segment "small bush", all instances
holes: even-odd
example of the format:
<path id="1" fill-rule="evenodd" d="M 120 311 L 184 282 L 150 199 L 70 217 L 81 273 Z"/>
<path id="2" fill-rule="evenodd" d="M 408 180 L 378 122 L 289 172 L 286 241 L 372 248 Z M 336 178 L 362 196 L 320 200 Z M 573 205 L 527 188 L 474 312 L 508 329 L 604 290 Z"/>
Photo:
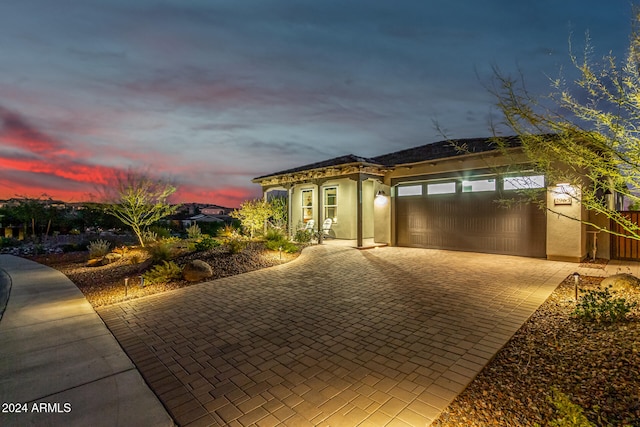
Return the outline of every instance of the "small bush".
<path id="1" fill-rule="evenodd" d="M 611 292 L 609 287 L 602 289 L 598 287 L 594 290 L 580 290 L 582 295 L 574 311 L 574 316 L 583 320 L 601 323 L 611 323 L 623 320 L 626 316 L 637 304 L 627 302 L 625 298 L 614 298 L 615 291 Z"/>
<path id="2" fill-rule="evenodd" d="M 1 237 L 0 240 L 0 248 L 7 248 L 20 246 L 21 244 L 18 240 L 13 238 Z"/>
<path id="3" fill-rule="evenodd" d="M 218 240 L 214 239 L 210 236 L 208 235 L 204 235 L 200 240 L 195 243 L 194 248 L 197 251 L 203 251 L 211 249 L 220 246 L 221 244 Z"/>
<path id="4" fill-rule="evenodd" d="M 218 236 L 223 237 L 230 238 L 237 237 L 239 233 L 237 228 L 231 224 L 227 224 L 222 228 L 218 231 Z"/>
<path id="5" fill-rule="evenodd" d="M 268 241 L 286 241 L 286 237 L 284 233 L 281 231 L 277 229 L 274 228 L 270 228 L 265 235 L 265 239 Z"/>
<path id="6" fill-rule="evenodd" d="M 555 406 L 558 417 L 554 420 L 550 421 L 548 425 L 552 427 L 594 427 L 595 425 L 590 422 L 583 413 L 583 408 L 571 401 L 569 397 L 554 387 L 551 390 L 552 394 L 549 398 L 549 401 Z"/>
<path id="7" fill-rule="evenodd" d="M 169 282 L 180 279 L 182 274 L 182 270 L 175 262 L 171 261 L 163 261 L 163 263 L 154 266 L 148 271 L 143 274 L 145 281 L 150 284 L 168 283 Z"/>
<path id="8" fill-rule="evenodd" d="M 299 247 L 293 243 L 286 240 L 274 241 L 276 240 L 269 240 L 265 243 L 265 247 L 270 250 L 277 251 L 282 251 L 288 253 L 294 253 L 299 251 Z"/>
<path id="9" fill-rule="evenodd" d="M 192 225 L 186 229 L 188 238 L 193 239 L 198 239 L 202 237 L 202 232 L 200 228 L 197 224 Z"/>
<path id="10" fill-rule="evenodd" d="M 164 261 L 168 261 L 172 256 L 172 252 L 171 245 L 166 242 L 159 242 L 145 247 L 149 254 L 153 263 L 158 263 Z"/>
<path id="11" fill-rule="evenodd" d="M 302 230 L 298 230 L 295 235 L 294 237 L 294 241 L 300 243 L 307 243 L 311 242 L 312 237 L 312 233 L 308 231 Z"/>
<path id="12" fill-rule="evenodd" d="M 159 239 L 158 234 L 153 231 L 149 230 L 145 230 L 142 234 L 142 241 L 146 244 L 151 244 L 157 242 Z"/>
<path id="13" fill-rule="evenodd" d="M 227 241 L 227 244 L 228 252 L 232 254 L 236 254 L 242 252 L 242 251 L 246 246 L 247 244 L 248 243 L 240 238 L 232 238 Z"/>
<path id="14" fill-rule="evenodd" d="M 156 239 L 162 239 L 169 238 L 171 235 L 171 231 L 167 228 L 159 226 L 153 226 L 149 227 L 149 232 L 154 233 L 156 237 Z"/>
<path id="15" fill-rule="evenodd" d="M 110 243 L 105 240 L 100 239 L 90 242 L 88 247 L 89 253 L 89 259 L 93 259 L 102 257 L 109 253 L 110 249 Z"/>

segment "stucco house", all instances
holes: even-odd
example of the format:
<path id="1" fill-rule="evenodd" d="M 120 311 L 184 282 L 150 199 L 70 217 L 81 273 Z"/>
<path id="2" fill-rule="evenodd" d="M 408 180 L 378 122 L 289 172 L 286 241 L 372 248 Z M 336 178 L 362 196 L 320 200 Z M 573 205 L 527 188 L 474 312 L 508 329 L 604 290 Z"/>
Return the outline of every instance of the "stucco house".
<path id="1" fill-rule="evenodd" d="M 605 224 L 606 220 L 590 213 L 581 207 L 579 200 L 579 188 L 569 188 L 565 183 L 547 182 L 545 177 L 526 168 L 530 162 L 523 152 L 518 137 L 508 137 L 503 140 L 508 148 L 501 151 L 491 138 L 479 138 L 437 142 L 370 158 L 347 155 L 254 178 L 252 182 L 260 184 L 266 197 L 272 191 L 285 191 L 289 199 L 289 226 L 292 233 L 312 219 L 318 228 L 327 217 L 332 219 L 331 238 L 354 240 L 357 247 L 362 247 L 369 241 L 389 245 L 517 255 L 578 262 L 584 258 L 592 246 L 593 233 L 583 223 L 572 218 Z M 524 186 L 530 188 L 546 188 L 546 204 L 553 207 L 554 214 L 531 203 L 517 203 L 505 208 L 495 201 L 513 195 Z M 600 232 L 597 257 L 609 258 L 609 237 Z M 577 198 L 567 197 L 567 193 L 578 194 Z"/>

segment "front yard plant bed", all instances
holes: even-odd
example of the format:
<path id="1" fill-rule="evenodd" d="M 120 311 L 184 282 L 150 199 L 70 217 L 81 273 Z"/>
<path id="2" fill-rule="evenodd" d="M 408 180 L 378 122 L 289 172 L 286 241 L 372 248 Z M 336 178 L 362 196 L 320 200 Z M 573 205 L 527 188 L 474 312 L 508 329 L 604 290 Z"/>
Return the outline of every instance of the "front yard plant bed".
<path id="1" fill-rule="evenodd" d="M 104 266 L 87 266 L 87 252 L 82 252 L 35 256 L 30 259 L 52 267 L 62 272 L 80 289 L 94 308 L 178 288 L 194 284 L 184 280 L 172 281 L 168 283 L 150 284 L 146 283 L 144 287 L 140 287 L 140 276 L 150 268 L 150 261 L 146 261 L 135 264 L 131 263 L 130 258 L 126 258 Z M 206 280 L 213 280 L 281 264 L 296 258 L 300 253 L 289 253 L 266 250 L 262 242 L 251 242 L 239 253 L 230 253 L 224 245 L 206 251 L 190 252 L 171 259 L 181 267 L 193 259 L 199 259 L 210 264 L 213 270 L 213 277 Z M 128 285 L 125 293 L 125 278 L 129 278 Z"/>
<path id="2" fill-rule="evenodd" d="M 529 426 L 542 425 L 574 426 L 586 424 L 553 423 L 562 417 L 562 411 L 557 409 L 558 399 L 552 399 L 552 390 L 556 389 L 568 397 L 573 405 L 579 405 L 587 419 L 595 426 L 640 426 L 640 313 L 637 306 L 629 314 L 626 321 L 610 324 L 587 322 L 576 318 L 572 315 L 575 308 L 573 277 L 568 277 L 553 293 L 495 357 L 441 415 L 432 425 L 437 427 L 482 426 Z M 640 302 L 639 290 L 616 291 L 616 297 L 623 297 L 629 302 Z M 603 278 L 583 277 L 581 288 L 594 290 Z"/>

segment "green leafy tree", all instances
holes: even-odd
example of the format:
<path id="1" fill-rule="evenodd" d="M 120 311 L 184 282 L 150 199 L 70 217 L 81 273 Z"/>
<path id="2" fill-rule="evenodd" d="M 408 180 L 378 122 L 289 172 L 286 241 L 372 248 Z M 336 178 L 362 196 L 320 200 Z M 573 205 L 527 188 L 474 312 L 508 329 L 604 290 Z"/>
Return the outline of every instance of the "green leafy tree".
<path id="1" fill-rule="evenodd" d="M 619 225 L 630 238 L 640 239 L 640 228 L 618 211 L 607 195 L 614 191 L 636 207 L 640 201 L 637 191 L 640 187 L 640 23 L 640 10 L 634 9 L 635 17 L 627 56 L 621 62 L 611 55 L 603 57 L 603 62 L 593 61 L 588 37 L 584 54 L 579 57 L 571 53 L 570 58 L 579 75 L 571 87 L 564 78 L 552 79 L 552 92 L 548 98 L 533 96 L 527 89 L 522 79 L 509 77 L 496 70 L 493 91 L 506 125 L 519 136 L 525 153 L 546 176 L 549 183 L 569 183 L 580 187 L 580 194 L 567 194 L 579 200 L 586 209 L 605 216 Z M 615 234 L 604 226 L 585 221 L 596 229 Z M 504 140 L 496 138 L 498 146 Z"/>
<path id="2" fill-rule="evenodd" d="M 287 197 L 275 197 L 269 200 L 269 204 L 271 208 L 271 214 L 269 220 L 270 224 L 275 228 L 283 231 L 286 227 L 288 219 L 288 201 Z"/>
<path id="3" fill-rule="evenodd" d="M 270 203 L 262 199 L 251 199 L 241 204 L 240 209 L 232 212 L 231 216 L 239 220 L 243 228 L 249 232 L 251 238 L 253 238 L 256 232 L 264 229 L 266 222 L 273 214 L 273 208 Z"/>
<path id="4" fill-rule="evenodd" d="M 173 214 L 178 206 L 169 204 L 168 199 L 177 189 L 168 182 L 161 179 L 155 179 L 146 174 L 132 172 L 130 171 L 116 178 L 116 188 L 107 188 L 107 197 L 112 200 L 105 208 L 106 212 L 112 215 L 131 228 L 143 248 L 145 246 L 143 236 L 144 231 L 148 227 L 164 217 Z"/>

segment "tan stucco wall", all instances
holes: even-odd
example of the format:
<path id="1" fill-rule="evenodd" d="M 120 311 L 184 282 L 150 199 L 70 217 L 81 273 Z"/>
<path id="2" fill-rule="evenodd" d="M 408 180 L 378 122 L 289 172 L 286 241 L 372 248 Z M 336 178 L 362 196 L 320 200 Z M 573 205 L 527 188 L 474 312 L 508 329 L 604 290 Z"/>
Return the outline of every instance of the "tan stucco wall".
<path id="1" fill-rule="evenodd" d="M 554 198 L 562 195 L 555 186 L 549 186 L 547 193 L 547 259 L 554 260 L 579 262 L 586 256 L 586 227 L 581 221 L 586 219 L 586 213 L 580 202 L 573 199 L 571 205 L 554 205 Z M 575 188 L 577 198 L 580 196 L 579 189 Z"/>
<path id="2" fill-rule="evenodd" d="M 387 185 L 377 183 L 374 186 L 374 242 L 378 243 L 391 244 L 391 206 L 390 187 Z M 381 202 L 377 202 L 375 195 L 379 189 L 380 190 L 384 191 L 385 195 Z"/>

